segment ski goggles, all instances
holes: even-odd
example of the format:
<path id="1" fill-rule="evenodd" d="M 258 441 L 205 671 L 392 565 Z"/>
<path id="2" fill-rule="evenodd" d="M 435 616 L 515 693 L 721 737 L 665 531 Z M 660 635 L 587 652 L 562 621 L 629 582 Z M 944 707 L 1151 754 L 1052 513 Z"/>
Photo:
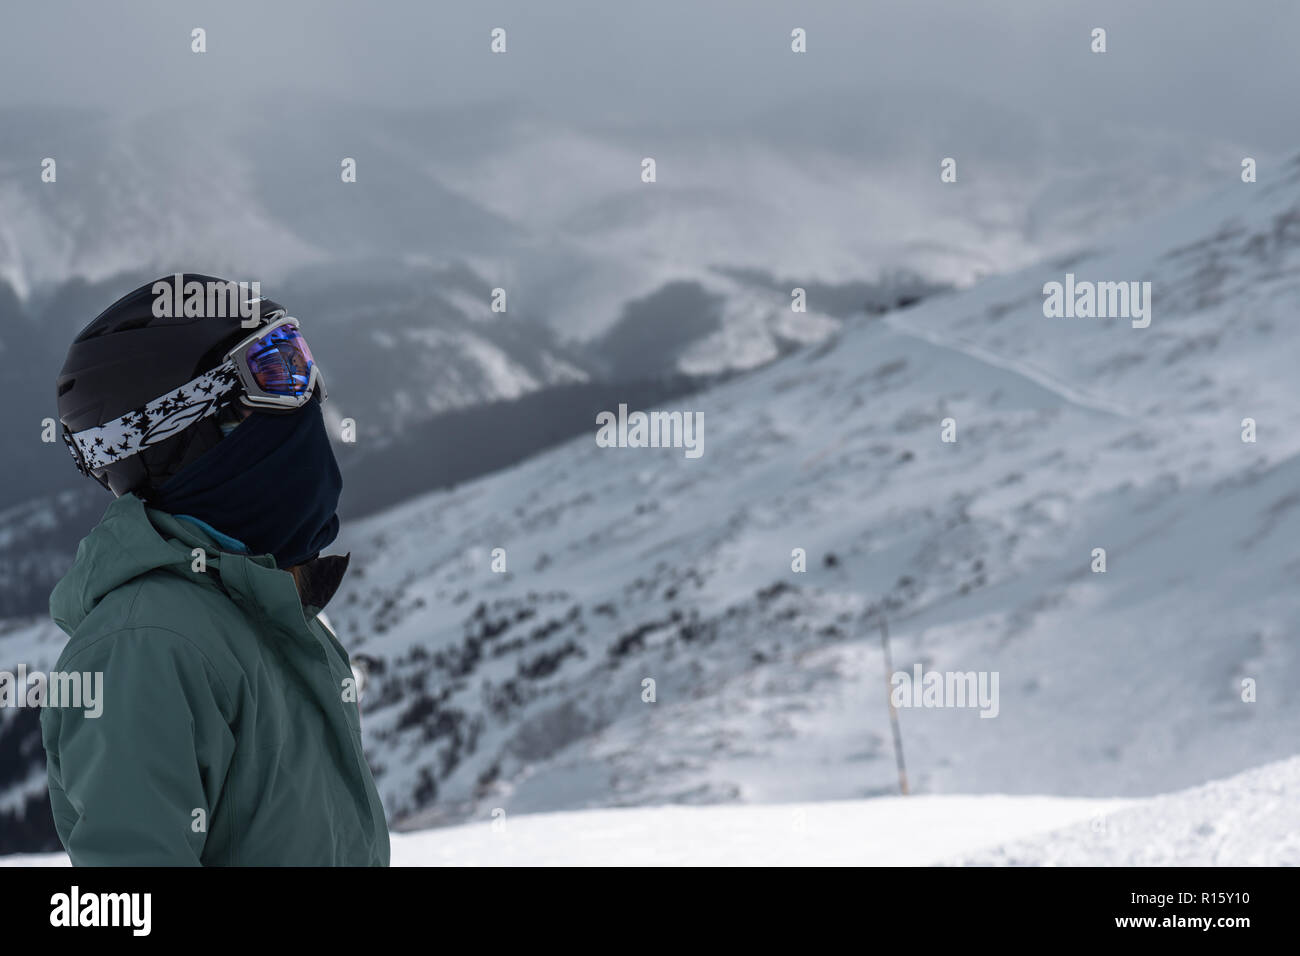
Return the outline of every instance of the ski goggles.
<path id="1" fill-rule="evenodd" d="M 306 405 L 318 391 L 322 402 L 327 396 L 325 385 L 296 319 L 281 312 L 226 353 L 222 363 L 175 390 L 109 422 L 73 433 L 63 426 L 63 438 L 79 468 L 85 475 L 169 439 L 229 404 L 232 392 L 244 406 L 273 413 L 293 411 Z"/>
<path id="2" fill-rule="evenodd" d="M 242 341 L 227 353 L 224 361 L 234 364 L 243 389 L 242 402 L 248 406 L 264 409 L 294 409 L 304 406 L 318 387 L 323 401 L 326 396 L 326 390 L 310 349 L 300 332 L 298 319 L 285 316 L 277 318 Z"/>

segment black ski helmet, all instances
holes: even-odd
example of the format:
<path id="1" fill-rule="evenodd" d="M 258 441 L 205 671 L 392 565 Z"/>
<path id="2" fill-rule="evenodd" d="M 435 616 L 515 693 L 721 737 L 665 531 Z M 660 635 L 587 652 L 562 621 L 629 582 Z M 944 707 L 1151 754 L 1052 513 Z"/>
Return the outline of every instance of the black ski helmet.
<path id="1" fill-rule="evenodd" d="M 283 307 L 243 285 L 205 275 L 188 273 L 164 277 L 144 285 L 120 298 L 93 320 L 74 339 L 57 379 L 57 410 L 66 435 L 105 424 L 148 403 L 219 365 L 229 349 L 251 333 L 237 309 L 230 308 L 231 300 L 246 304 L 254 302 L 261 317 L 284 311 Z M 175 435 L 137 453 L 89 471 L 73 451 L 80 468 L 117 496 L 136 491 L 144 496 L 223 438 L 216 416 L 207 416 Z M 155 309 L 162 287 L 172 288 L 179 282 L 182 289 L 190 282 L 203 283 L 205 289 L 227 289 L 228 294 L 185 309 Z M 200 315 L 157 315 L 157 311 L 200 311 Z M 210 311 L 220 314 L 207 315 L 209 303 L 222 305 Z"/>

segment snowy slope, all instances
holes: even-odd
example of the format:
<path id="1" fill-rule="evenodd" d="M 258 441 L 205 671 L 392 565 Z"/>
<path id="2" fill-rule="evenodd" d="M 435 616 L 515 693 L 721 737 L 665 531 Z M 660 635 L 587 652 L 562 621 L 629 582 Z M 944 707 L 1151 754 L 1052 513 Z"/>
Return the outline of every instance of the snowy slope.
<path id="1" fill-rule="evenodd" d="M 1044 797 L 920 797 L 763 806 L 689 807 L 680 806 L 536 814 L 391 836 L 393 866 L 678 865 L 912 865 L 939 862 L 958 852 L 973 852 L 1000 839 L 1015 840 L 1076 822 L 1102 818 L 1110 811 L 1127 805 L 1126 801 Z M 68 866 L 66 853 L 0 855 L 0 866 Z"/>
<path id="2" fill-rule="evenodd" d="M 1300 758 L 1293 758 L 1198 788 L 1139 801 L 1010 796 L 934 796 L 763 806 L 688 807 L 674 806 L 510 816 L 448 828 L 391 836 L 394 866 L 877 865 L 958 865 L 1219 866 L 1300 865 Z M 30 866 L 67 865 L 65 854 L 0 857 L 0 865 Z"/>
<path id="3" fill-rule="evenodd" d="M 1059 829 L 985 848 L 975 853 L 955 854 L 949 862 L 958 865 L 1180 866 L 1300 866 L 1300 758 L 1291 758 L 1179 793 L 1164 795 L 1102 812 L 1087 821 L 1079 821 Z"/>
<path id="4" fill-rule="evenodd" d="M 50 846 L 53 833 L 39 832 L 41 819 L 52 829 L 46 780 L 46 762 L 41 740 L 38 709 L 0 708 L 0 753 L 5 758 L 0 764 L 0 845 L 4 852 Z M 50 672 L 68 639 L 45 615 L 40 618 L 12 618 L 0 622 L 0 669 L 14 674 L 22 663 L 30 671 Z"/>
<path id="5" fill-rule="evenodd" d="M 480 818 L 497 806 L 515 814 L 643 804 L 839 800 L 893 793 L 896 785 L 876 624 L 888 615 L 897 667 L 998 673 L 1002 698 L 995 720 L 968 709 L 903 709 L 900 722 L 914 791 L 1141 797 L 1189 786 L 1293 753 L 1300 725 L 1294 545 L 1300 526 L 1300 388 L 1291 372 L 1288 329 L 1300 279 L 1300 165 L 1292 164 L 1252 186 L 1234 182 L 1181 212 L 1150 220 L 1070 261 L 1035 266 L 881 319 L 852 321 L 822 344 L 688 401 L 705 419 L 703 457 L 688 460 L 679 449 L 608 449 L 582 438 L 510 470 L 347 527 L 336 549 L 353 551 L 353 571 L 329 611 L 346 644 L 369 662 L 363 726 L 385 804 L 396 823 L 413 827 Z M 1156 314 L 1146 330 L 1120 320 L 1044 318 L 1041 287 L 1069 270 L 1086 279 L 1153 281 Z M 58 645 L 38 623 L 0 640 L 6 661 Z M 1256 418 L 1261 441 L 1241 443 L 1240 421 Z M 1093 548 L 1108 549 L 1107 574 L 1089 572 Z M 940 421 L 958 422 L 958 443 L 940 443 Z M 505 548 L 510 573 L 491 571 L 491 549 Z M 807 549 L 808 572 L 791 571 L 791 549 Z M 641 699 L 645 679 L 656 681 L 656 702 Z M 1256 682 L 1257 700 L 1243 701 L 1242 681 Z"/>
<path id="6" fill-rule="evenodd" d="M 1181 788 L 1292 753 L 1299 724 L 1293 547 L 1300 524 L 1294 489 L 1300 477 L 1300 396 L 1283 347 L 1300 263 L 1300 167 L 1267 185 L 1235 184 L 1185 211 L 1148 222 L 1067 267 L 1086 278 L 1154 281 L 1155 319 L 1147 330 L 1116 320 L 1044 318 L 1041 286 L 1068 266 L 1038 266 L 876 321 L 857 321 L 828 343 L 691 400 L 706 419 L 704 456 L 687 460 L 680 449 L 602 449 L 588 438 L 450 493 L 429 496 L 345 530 L 356 570 L 331 612 L 346 642 L 371 661 L 364 725 L 387 808 L 409 826 L 459 821 L 500 805 L 512 813 L 648 803 L 849 799 L 895 788 L 876 621 L 889 614 L 896 667 L 998 672 L 1002 698 L 996 720 L 967 709 L 903 710 L 900 721 L 915 790 L 938 792 L 1137 796 Z M 1260 444 L 1240 442 L 1241 419 L 1260 421 Z M 940 443 L 940 419 L 957 419 L 959 442 Z M 1108 549 L 1108 573 L 1090 573 L 1092 548 Z M 509 574 L 492 573 L 490 552 L 506 548 Z M 791 549 L 808 551 L 808 573 L 791 572 Z M 641 700 L 643 679 L 657 681 L 657 702 Z M 1242 700 L 1245 679 L 1257 682 L 1257 701 Z"/>

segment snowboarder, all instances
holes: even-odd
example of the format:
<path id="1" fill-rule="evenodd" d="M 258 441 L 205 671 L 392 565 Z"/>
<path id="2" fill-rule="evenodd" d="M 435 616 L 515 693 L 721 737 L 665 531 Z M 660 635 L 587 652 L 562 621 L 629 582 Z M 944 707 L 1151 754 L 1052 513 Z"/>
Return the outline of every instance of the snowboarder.
<path id="1" fill-rule="evenodd" d="M 80 544 L 72 567 L 50 595 L 51 617 L 70 637 L 55 670 L 103 673 L 103 706 L 98 718 L 64 706 L 41 711 L 50 796 L 58 835 L 75 865 L 388 865 L 389 837 L 382 804 L 362 750 L 357 697 L 347 654 L 320 614 L 347 571 L 348 555 L 320 555 L 337 535 L 341 478 L 321 411 L 326 388 L 296 320 L 275 302 L 210 276 L 183 275 L 176 281 L 198 292 L 179 310 L 158 305 L 175 293 L 170 279 L 147 284 L 114 303 L 76 336 L 57 380 L 58 410 L 65 440 L 79 469 L 116 495 L 101 521 Z M 223 298 L 201 292 L 242 289 L 238 309 L 220 308 Z"/>

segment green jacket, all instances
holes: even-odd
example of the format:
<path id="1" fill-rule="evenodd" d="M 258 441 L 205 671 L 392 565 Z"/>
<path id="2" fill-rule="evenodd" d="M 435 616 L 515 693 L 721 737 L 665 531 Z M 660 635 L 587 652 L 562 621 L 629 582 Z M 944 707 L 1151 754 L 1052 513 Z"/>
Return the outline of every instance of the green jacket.
<path id="1" fill-rule="evenodd" d="M 197 526 L 152 509 L 130 493 L 113 502 L 96 528 L 80 544 L 73 566 L 50 595 L 51 616 L 71 638 L 56 664 L 56 672 L 103 673 L 101 715 L 89 716 L 96 708 L 46 705 L 41 717 L 53 814 L 60 839 L 75 865 L 388 865 L 390 848 L 385 815 L 362 749 L 359 714 L 347 653 L 312 606 L 303 607 L 291 574 L 276 568 L 273 557 L 226 553 Z M 205 549 L 206 570 L 194 570 L 194 548 Z"/>

